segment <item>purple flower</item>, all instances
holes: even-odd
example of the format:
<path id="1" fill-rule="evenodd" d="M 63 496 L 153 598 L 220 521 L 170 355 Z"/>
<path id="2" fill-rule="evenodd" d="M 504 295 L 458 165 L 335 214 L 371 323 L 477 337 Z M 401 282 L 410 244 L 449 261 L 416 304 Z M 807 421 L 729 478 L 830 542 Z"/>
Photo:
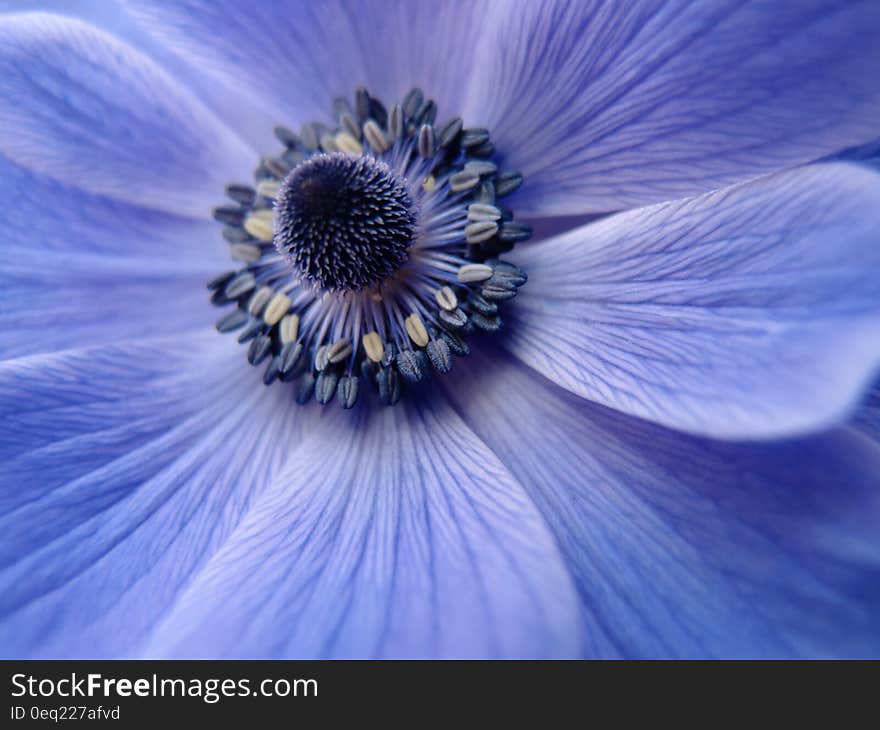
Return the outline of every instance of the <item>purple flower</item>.
<path id="1" fill-rule="evenodd" d="M 880 7 L 874 2 L 392 2 L 144 2 L 76 4 L 78 17 L 32 13 L 0 14 L 0 218 L 4 255 L 0 275 L 0 645 L 5 656 L 361 657 L 366 656 L 876 656 L 880 651 L 880 390 L 864 400 L 880 361 L 880 178 L 873 167 L 841 159 L 876 157 L 880 103 Z M 413 270 L 418 245 L 435 245 L 454 263 L 506 271 L 480 238 L 523 220 L 536 235 L 502 255 L 529 275 L 497 334 L 468 337 L 469 352 L 386 408 L 366 386 L 354 409 L 295 403 L 290 383 L 265 386 L 232 337 L 218 334 L 205 283 L 231 265 L 212 212 L 228 184 L 247 180 L 261 155 L 278 155 L 271 128 L 321 121 L 345 166 L 345 124 L 334 119 L 333 98 L 348 97 L 358 147 L 430 158 L 430 183 L 372 161 L 316 180 L 385 181 L 367 223 L 397 205 L 397 229 L 383 219 L 382 257 L 364 270 L 322 259 L 299 208 L 277 211 L 287 236 L 277 253 L 254 226 L 267 221 L 253 201 L 228 215 L 250 254 L 313 286 L 308 304 L 329 317 L 299 323 L 317 345 L 344 320 L 332 298 Z M 451 192 L 465 159 L 490 161 L 525 178 L 470 241 L 425 225 L 425 210 L 463 216 L 475 200 Z M 380 320 L 413 361 L 385 363 L 388 342 L 334 350 L 376 379 L 428 367 L 421 341 L 444 339 L 427 308 L 419 321 Z M 443 118 L 492 134 L 465 150 L 460 135 L 440 163 Z M 415 85 L 425 90 L 440 112 L 405 110 L 399 136 L 391 107 Z M 295 170 L 319 152 L 298 137 L 282 158 Z M 461 300 L 483 290 L 465 278 L 449 289 Z M 312 347 L 303 378 L 322 377 L 319 354 Z M 268 348 L 280 346 L 276 326 L 255 333 Z M 471 196 L 497 176 L 480 168 Z M 289 177 L 285 202 L 305 200 Z"/>

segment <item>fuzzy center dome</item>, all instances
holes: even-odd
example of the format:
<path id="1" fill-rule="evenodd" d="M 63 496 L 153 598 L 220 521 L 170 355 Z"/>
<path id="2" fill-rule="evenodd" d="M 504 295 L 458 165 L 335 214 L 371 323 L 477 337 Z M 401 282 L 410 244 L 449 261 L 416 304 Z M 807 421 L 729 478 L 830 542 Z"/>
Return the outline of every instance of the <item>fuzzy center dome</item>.
<path id="1" fill-rule="evenodd" d="M 276 200 L 275 246 L 299 276 L 328 291 L 360 290 L 379 284 L 398 270 L 408 257 L 408 251 L 416 232 L 415 206 L 407 189 L 384 162 L 368 156 L 355 157 L 342 153 L 318 155 L 296 166 L 285 179 Z"/>

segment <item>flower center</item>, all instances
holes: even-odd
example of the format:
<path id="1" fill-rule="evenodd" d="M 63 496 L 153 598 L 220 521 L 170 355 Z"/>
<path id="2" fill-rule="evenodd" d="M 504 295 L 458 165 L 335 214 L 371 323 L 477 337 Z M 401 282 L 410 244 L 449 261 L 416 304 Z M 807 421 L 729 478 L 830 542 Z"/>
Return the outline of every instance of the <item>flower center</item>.
<path id="1" fill-rule="evenodd" d="M 345 98 L 334 102 L 335 124 L 307 123 L 297 134 L 281 126 L 274 130 L 284 149 L 276 156 L 264 158 L 255 171 L 255 185 L 232 184 L 225 190 L 232 203 L 213 210 L 234 257 L 242 265 L 209 281 L 213 304 L 232 307 L 216 324 L 220 332 L 240 331 L 238 342 L 247 344 L 247 359 L 254 366 L 266 363 L 262 382 L 294 382 L 297 402 L 338 400 L 345 409 L 356 405 L 364 382 L 381 403 L 394 405 L 407 385 L 429 381 L 431 370 L 448 373 L 455 357 L 469 354 L 468 335 L 501 329 L 500 307 L 527 281 L 524 271 L 499 257 L 532 235 L 530 227 L 517 221 L 499 200 L 521 185 L 522 175 L 497 170 L 489 130 L 464 127 L 460 117 L 435 125 L 437 105 L 415 88 L 389 110 L 366 90 L 358 89 L 353 107 Z"/>
<path id="2" fill-rule="evenodd" d="M 315 283 L 319 288 L 332 291 L 361 290 L 369 286 L 379 284 L 400 268 L 408 257 L 408 250 L 416 231 L 414 204 L 405 185 L 398 181 L 387 164 L 372 157 L 354 157 L 341 153 L 318 155 L 299 165 L 285 178 L 275 202 L 275 247 L 301 277 Z"/>

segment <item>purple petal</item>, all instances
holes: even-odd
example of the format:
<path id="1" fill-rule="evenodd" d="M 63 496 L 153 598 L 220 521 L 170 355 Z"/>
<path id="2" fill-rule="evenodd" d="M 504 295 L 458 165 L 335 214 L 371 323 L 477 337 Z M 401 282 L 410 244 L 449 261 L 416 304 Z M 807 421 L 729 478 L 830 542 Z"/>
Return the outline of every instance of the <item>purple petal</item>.
<path id="1" fill-rule="evenodd" d="M 161 616 L 169 610 L 184 587 L 235 528 L 248 506 L 281 469 L 290 443 L 300 439 L 309 414 L 291 409 L 289 400 L 261 385 L 259 375 L 247 367 L 235 345 L 211 332 L 201 336 L 192 335 L 69 352 L 0 364 L 0 533 L 0 646 L 5 657 L 122 656 L 136 654 Z"/>
<path id="2" fill-rule="evenodd" d="M 237 0 L 185 0 L 173 3 L 155 3 L 138 0 L 124 0 L 134 16 L 185 60 L 216 78 L 224 90 L 234 87 L 237 93 L 256 96 L 261 110 L 243 109 L 252 115 L 268 108 L 275 115 L 264 120 L 267 131 L 274 124 L 296 125 L 310 121 L 324 121 L 332 117 L 332 98 L 342 96 L 351 98 L 356 87 L 362 85 L 390 106 L 412 86 L 418 85 L 439 104 L 441 118 L 459 114 L 467 84 L 472 76 L 477 44 L 487 22 L 489 4 L 460 0 L 409 0 L 401 3 L 384 0 L 284 0 L 273 3 L 242 3 Z"/>
<path id="3" fill-rule="evenodd" d="M 100 30 L 74 19 L 34 13 L 0 16 L 0 97 L 3 101 L 2 122 L 5 131 L 0 140 L 0 153 L 22 166 L 84 190 L 143 205 L 195 217 L 207 217 L 225 183 L 249 177 L 255 155 L 182 86 L 147 57 Z"/>
<path id="4" fill-rule="evenodd" d="M 510 310 L 516 321 L 503 341 L 519 358 L 574 393 L 621 410 L 680 429 L 726 438 L 779 436 L 819 428 L 842 417 L 853 406 L 880 361 L 880 248 L 876 245 L 880 213 L 880 176 L 855 165 L 829 164 L 795 170 L 697 198 L 636 210 L 597 221 L 560 237 L 522 248 L 513 258 L 529 272 L 530 282 Z"/>
<path id="5" fill-rule="evenodd" d="M 526 181 L 512 207 L 531 216 L 617 210 L 700 193 L 785 167 L 800 164 L 877 137 L 876 120 L 880 114 L 880 83 L 874 69 L 880 67 L 880 5 L 873 1 L 840 3 L 835 0 L 788 3 L 748 2 L 734 0 L 597 3 L 548 0 L 494 5 L 494 19 L 486 26 L 492 36 L 478 61 L 465 119 L 487 125 L 509 165 L 524 172 Z"/>
<path id="6" fill-rule="evenodd" d="M 176 80 L 208 104 L 218 117 L 233 127 L 245 141 L 262 150 L 263 143 L 272 141 L 271 128 L 267 128 L 264 117 L 255 112 L 254 101 L 250 98 L 244 103 L 242 93 L 231 94 L 228 87 L 209 77 L 198 66 L 186 63 L 182 58 L 165 47 L 159 40 L 142 28 L 118 0 L 51 0 L 51 13 L 77 18 L 106 31 L 130 46 L 143 52 L 159 65 L 171 73 Z M 46 0 L 0 0 L 0 13 L 16 13 L 45 10 L 47 5 Z"/>
<path id="7" fill-rule="evenodd" d="M 117 37 L 124 37 L 127 41 L 135 33 L 131 19 L 118 3 L 104 0 L 38 0 L 0 0 L 0 13 L 5 14 L 51 11 L 52 14 L 74 17 L 107 30 Z"/>
<path id="8" fill-rule="evenodd" d="M 574 655 L 581 649 L 576 599 L 553 542 L 540 517 L 517 482 L 444 402 L 415 407 L 412 403 L 354 418 L 344 413 L 326 420 L 304 440 L 285 442 L 292 453 L 288 467 L 256 501 L 227 542 L 190 585 L 148 649 L 149 654 L 195 656 L 296 657 L 528 657 Z"/>
<path id="9" fill-rule="evenodd" d="M 848 149 L 837 155 L 833 156 L 833 159 L 838 159 L 857 162 L 867 165 L 876 170 L 880 170 L 880 139 L 874 139 L 869 143 Z"/>
<path id="10" fill-rule="evenodd" d="M 214 222 L 192 220 L 145 209 L 73 189 L 39 175 L 25 171 L 0 157 L 0 199 L 13 202 L 0 208 L 0 225 L 4 238 L 4 264 L 0 273 L 0 359 L 28 356 L 44 352 L 206 328 L 219 316 L 212 309 L 204 283 L 230 266 L 227 253 Z"/>
<path id="11" fill-rule="evenodd" d="M 879 444 L 880 444 L 880 381 L 876 381 L 873 385 L 860 407 L 854 415 L 852 425 L 858 430 Z"/>
<path id="12" fill-rule="evenodd" d="M 585 609 L 586 654 L 595 657 L 876 657 L 880 652 L 880 543 L 878 536 L 880 452 L 877 443 L 844 429 L 803 440 L 762 444 L 731 444 L 686 436 L 579 399 L 500 355 L 490 362 L 473 357 L 463 362 L 460 385 L 447 388 L 461 414 L 526 487 L 547 520 L 575 578 Z"/>

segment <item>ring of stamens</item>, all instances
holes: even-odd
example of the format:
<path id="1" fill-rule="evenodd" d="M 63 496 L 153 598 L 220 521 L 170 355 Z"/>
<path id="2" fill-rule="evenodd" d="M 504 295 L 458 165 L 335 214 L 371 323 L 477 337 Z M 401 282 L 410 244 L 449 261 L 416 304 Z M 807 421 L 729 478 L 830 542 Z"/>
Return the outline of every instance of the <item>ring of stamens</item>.
<path id="1" fill-rule="evenodd" d="M 514 297 L 527 276 L 517 266 L 498 258 L 532 233 L 497 201 L 517 188 L 523 180 L 519 173 L 501 173 L 491 159 L 495 151 L 488 130 L 464 128 L 459 117 L 435 126 L 436 105 L 415 88 L 388 111 L 380 101 L 359 88 L 353 106 L 345 99 L 335 100 L 335 127 L 309 123 L 297 134 L 281 126 L 274 130 L 284 149 L 280 155 L 263 159 L 255 172 L 255 185 L 227 185 L 226 193 L 233 203 L 214 209 L 214 217 L 224 225 L 223 234 L 241 268 L 224 273 L 208 283 L 217 306 L 236 305 L 217 322 L 219 332 L 240 330 L 239 343 L 247 343 L 247 360 L 253 365 L 265 364 L 263 383 L 294 382 L 297 402 L 338 400 L 345 409 L 358 401 L 362 381 L 370 384 L 383 404 L 396 404 L 405 383 L 426 381 L 432 368 L 444 374 L 452 368 L 452 357 L 469 353 L 466 336 L 476 331 L 494 332 L 501 328 L 500 304 Z"/>

